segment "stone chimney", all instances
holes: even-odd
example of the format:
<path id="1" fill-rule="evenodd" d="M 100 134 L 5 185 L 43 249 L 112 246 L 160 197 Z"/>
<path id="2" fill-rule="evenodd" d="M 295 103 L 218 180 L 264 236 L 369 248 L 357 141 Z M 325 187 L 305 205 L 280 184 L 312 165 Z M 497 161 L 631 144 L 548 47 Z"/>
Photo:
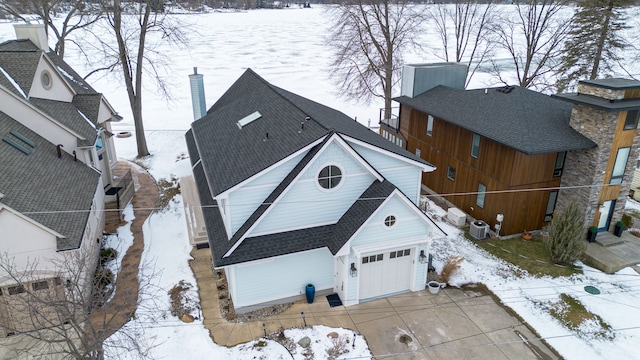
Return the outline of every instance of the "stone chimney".
<path id="1" fill-rule="evenodd" d="M 46 52 L 50 50 L 48 46 L 48 41 L 45 26 L 46 25 L 37 23 L 35 24 L 28 23 L 24 24 L 14 24 L 14 28 L 16 33 L 16 38 L 19 40 L 30 40 L 40 49 Z"/>
<path id="2" fill-rule="evenodd" d="M 597 226 L 600 232 L 612 229 L 617 221 L 621 219 L 631 183 L 640 148 L 640 138 L 638 130 L 638 118 L 640 107 L 640 81 L 616 78 L 579 81 L 577 93 L 558 94 L 553 97 L 574 103 L 569 124 L 574 129 L 593 141 L 597 146 L 590 149 L 567 152 L 558 199 L 557 208 L 562 209 L 573 196 L 577 197 L 579 204 L 585 211 L 585 226 Z"/>
<path id="3" fill-rule="evenodd" d="M 193 110 L 194 120 L 198 120 L 206 114 L 206 108 L 204 88 L 203 79 L 203 75 L 197 73 L 197 67 L 194 67 L 194 74 L 189 75 L 192 102 Z"/>

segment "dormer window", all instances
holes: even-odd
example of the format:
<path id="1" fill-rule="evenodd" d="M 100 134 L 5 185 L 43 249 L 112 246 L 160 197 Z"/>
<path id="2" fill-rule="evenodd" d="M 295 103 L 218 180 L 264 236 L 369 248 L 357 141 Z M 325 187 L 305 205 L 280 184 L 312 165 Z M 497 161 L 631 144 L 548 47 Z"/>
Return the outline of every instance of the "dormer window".
<path id="1" fill-rule="evenodd" d="M 52 86 L 52 81 L 51 74 L 46 70 L 44 70 L 41 74 L 41 83 L 44 88 L 44 89 L 49 90 Z"/>

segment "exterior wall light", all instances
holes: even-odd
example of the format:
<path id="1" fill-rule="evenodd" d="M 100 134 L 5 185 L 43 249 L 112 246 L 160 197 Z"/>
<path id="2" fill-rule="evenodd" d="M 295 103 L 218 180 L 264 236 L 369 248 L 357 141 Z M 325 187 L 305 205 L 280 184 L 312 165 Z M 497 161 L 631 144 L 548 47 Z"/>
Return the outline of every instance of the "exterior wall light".
<path id="1" fill-rule="evenodd" d="M 353 277 L 357 277 L 357 268 L 355 267 L 355 263 L 351 263 L 350 272 L 351 276 Z"/>
<path id="2" fill-rule="evenodd" d="M 427 262 L 427 258 L 423 249 L 422 251 L 421 249 L 419 257 L 419 262 L 423 264 L 425 264 Z"/>

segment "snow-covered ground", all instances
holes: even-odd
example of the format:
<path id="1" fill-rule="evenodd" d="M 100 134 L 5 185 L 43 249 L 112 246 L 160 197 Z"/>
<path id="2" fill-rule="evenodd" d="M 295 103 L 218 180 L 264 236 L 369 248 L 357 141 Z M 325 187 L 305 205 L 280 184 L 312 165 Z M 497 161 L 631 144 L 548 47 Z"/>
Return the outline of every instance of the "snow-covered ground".
<path id="1" fill-rule="evenodd" d="M 188 76 L 195 65 L 204 76 L 207 102 L 210 106 L 249 66 L 273 84 L 339 110 L 365 124 L 377 122 L 381 103 L 358 104 L 342 101 L 335 92 L 335 86 L 327 77 L 332 51 L 324 44 L 329 22 L 322 7 L 310 9 L 262 10 L 233 13 L 217 13 L 180 16 L 191 26 L 192 36 L 188 49 L 160 48 L 172 61 L 173 101 L 168 103 L 156 94 L 151 82 L 145 82 L 143 97 L 144 113 L 148 143 L 152 156 L 143 161 L 156 179 L 182 176 L 191 173 L 183 136 L 192 121 Z M 515 271 L 513 267 L 480 250 L 461 237 L 458 230 L 442 222 L 441 226 L 450 234 L 449 239 L 434 244 L 436 267 L 440 268 L 444 259 L 451 254 L 466 258 L 454 283 L 483 282 L 508 306 L 512 308 L 565 358 L 582 360 L 603 358 L 622 359 L 638 358 L 637 347 L 640 337 L 640 276 L 631 269 L 624 269 L 613 275 L 607 275 L 585 266 L 584 274 L 565 278 L 538 278 Z M 212 343 L 200 320 L 187 324 L 170 315 L 167 291 L 182 280 L 195 285 L 195 280 L 188 266 L 189 250 L 181 199 L 179 195 L 167 211 L 154 213 L 144 225 L 145 243 L 141 270 L 143 274 L 155 268 L 153 282 L 135 319 L 126 326 L 144 329 L 144 341 L 154 346 L 150 354 L 159 359 L 187 358 L 192 359 L 215 359 L 292 358 L 283 347 L 273 342 L 266 342 L 264 348 L 251 343 L 228 349 Z M 611 327 L 612 341 L 589 334 L 596 326 L 580 328 L 580 334 L 565 329 L 543 308 L 559 299 L 559 293 L 566 293 L 580 300 L 588 310 L 600 316 Z M 115 131 L 132 131 L 133 123 L 124 87 L 111 77 L 88 80 L 125 118 L 114 126 Z M 325 334 L 334 331 L 341 333 L 342 329 L 316 328 L 286 332 L 293 341 L 305 336 L 312 338 L 315 346 L 324 347 L 312 350 L 317 357 L 322 357 L 323 350 L 334 345 Z M 423 52 L 406 55 L 407 62 L 441 61 L 433 55 L 440 43 L 433 33 L 423 35 Z M 136 156 L 135 138 L 116 138 L 117 153 L 121 158 L 132 159 Z M 71 46 L 65 59 L 81 73 L 86 72 L 80 55 Z M 366 358 L 370 356 L 365 341 L 356 341 L 356 349 L 345 358 Z M 0 28 L 0 42 L 15 38 L 10 24 L 1 23 Z M 487 74 L 479 74 L 471 87 L 493 85 Z M 586 285 L 595 286 L 601 291 L 601 295 L 592 295 L 584 291 Z M 152 305 L 161 310 L 146 313 L 144 305 Z M 441 209 L 431 206 L 432 211 L 444 213 Z M 111 358 L 127 358 L 122 353 Z M 294 357 L 301 358 L 302 348 Z"/>

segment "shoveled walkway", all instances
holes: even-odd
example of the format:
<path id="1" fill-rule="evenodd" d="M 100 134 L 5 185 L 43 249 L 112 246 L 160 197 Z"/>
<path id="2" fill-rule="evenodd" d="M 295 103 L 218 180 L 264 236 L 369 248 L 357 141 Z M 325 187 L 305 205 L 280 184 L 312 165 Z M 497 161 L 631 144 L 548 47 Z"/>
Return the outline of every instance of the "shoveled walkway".
<path id="1" fill-rule="evenodd" d="M 229 347 L 254 340 L 281 329 L 317 325 L 354 329 L 365 337 L 372 353 L 379 358 L 392 359 L 469 359 L 554 359 L 559 358 L 543 343 L 517 318 L 509 313 L 490 296 L 479 292 L 447 288 L 434 295 L 425 290 L 388 297 L 348 307 L 340 306 L 331 308 L 324 296 L 318 296 L 311 305 L 302 300 L 296 302 L 287 311 L 263 320 L 241 323 L 228 322 L 221 317 L 216 282 L 212 270 L 209 249 L 194 249 L 191 253 L 194 259 L 190 264 L 197 280 L 205 325 L 215 343 Z"/>
<path id="2" fill-rule="evenodd" d="M 122 260 L 121 269 L 116 280 L 116 291 L 112 300 L 102 308 L 94 313 L 91 318 L 92 326 L 97 329 L 105 329 L 105 338 L 109 336 L 122 327 L 129 320 L 131 315 L 135 312 L 137 304 L 139 284 L 137 279 L 141 255 L 144 248 L 144 240 L 142 228 L 144 223 L 158 204 L 159 192 L 156 182 L 150 174 L 137 166 L 120 160 L 113 173 L 131 168 L 133 179 L 135 183 L 136 193 L 133 198 L 132 203 L 134 210 L 134 218 L 130 228 L 134 238 L 133 244 L 127 251 Z M 106 232 L 113 233 L 122 224 L 109 224 L 106 228 Z"/>

